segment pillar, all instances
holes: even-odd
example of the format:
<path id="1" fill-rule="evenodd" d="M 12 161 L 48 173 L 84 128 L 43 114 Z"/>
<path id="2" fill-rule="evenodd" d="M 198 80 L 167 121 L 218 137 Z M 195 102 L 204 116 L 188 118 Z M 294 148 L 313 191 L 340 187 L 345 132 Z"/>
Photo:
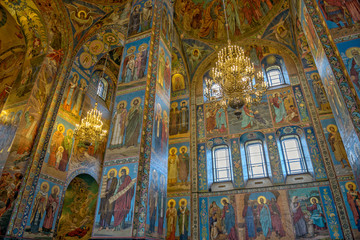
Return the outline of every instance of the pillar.
<path id="1" fill-rule="evenodd" d="M 302 27 L 320 77 L 325 89 L 334 117 L 336 123 L 333 132 L 339 132 L 343 141 L 344 145 L 357 185 L 360 186 L 360 164 L 357 160 L 360 156 L 360 117 L 359 100 L 355 92 L 353 84 L 351 82 L 337 48 L 318 6 L 316 2 L 311 0 L 304 0 L 300 2 L 299 19 Z M 350 178 L 344 182 L 338 180 L 333 172 L 329 177 L 332 191 L 337 204 L 337 208 L 340 214 L 340 219 L 344 234 L 344 239 L 352 239 L 351 227 L 344 213 L 345 208 L 346 194 L 345 183 L 352 179 Z"/>
<path id="2" fill-rule="evenodd" d="M 172 15 L 172 6 L 168 1 L 156 0 L 133 1 L 127 36 L 125 43 L 117 88 L 113 114 L 102 173 L 101 190 L 99 194 L 92 238 L 117 237 L 165 239 L 165 221 L 167 177 L 167 165 L 169 130 L 170 87 L 171 69 Z M 116 187 L 110 184 L 115 181 L 119 182 Z M 111 207 L 110 211 L 105 210 L 104 206 Z"/>

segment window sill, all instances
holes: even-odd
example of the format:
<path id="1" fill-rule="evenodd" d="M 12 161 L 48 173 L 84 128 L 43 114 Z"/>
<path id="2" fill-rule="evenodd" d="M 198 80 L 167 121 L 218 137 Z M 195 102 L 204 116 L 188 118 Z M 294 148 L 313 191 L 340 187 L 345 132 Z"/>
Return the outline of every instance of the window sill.
<path id="1" fill-rule="evenodd" d="M 288 87 L 292 85 L 285 83 L 279 85 L 268 87 L 267 91 L 268 90 L 272 90 L 279 89 L 284 87 Z"/>
<path id="2" fill-rule="evenodd" d="M 301 183 L 312 182 L 314 181 L 313 176 L 309 173 L 302 173 L 304 174 L 288 175 L 286 178 L 286 184 L 296 184 Z"/>
<path id="3" fill-rule="evenodd" d="M 222 182 L 215 182 L 211 185 L 210 190 L 212 192 L 219 192 L 224 191 L 233 190 L 234 188 L 232 181 L 226 181 Z"/>
<path id="4" fill-rule="evenodd" d="M 273 185 L 270 179 L 268 178 L 259 178 L 257 179 L 249 179 L 246 184 L 246 188 L 253 188 L 264 187 L 268 187 L 273 186 Z"/>

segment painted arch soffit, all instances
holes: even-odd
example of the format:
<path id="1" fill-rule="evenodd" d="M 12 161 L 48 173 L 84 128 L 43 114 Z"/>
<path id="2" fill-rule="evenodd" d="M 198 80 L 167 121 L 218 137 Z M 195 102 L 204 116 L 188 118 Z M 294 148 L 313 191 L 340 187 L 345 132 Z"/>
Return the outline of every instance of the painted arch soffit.
<path id="1" fill-rule="evenodd" d="M 174 22 L 176 27 L 182 34 L 181 38 L 191 38 L 200 40 L 205 42 L 216 43 L 222 43 L 227 42 L 224 11 L 222 0 L 175 0 L 174 7 Z M 247 38 L 261 36 L 264 29 L 281 10 L 287 8 L 288 4 L 286 0 L 260 1 L 246 0 L 225 0 L 225 6 L 229 28 L 229 34 L 232 41 L 238 41 Z"/>
<path id="2" fill-rule="evenodd" d="M 39 10 L 33 1 L 29 0 L 20 0 L 18 1 L 4 0 L 1 4 L 13 17 L 17 22 L 21 28 L 25 36 L 26 41 L 27 45 L 27 51 L 29 54 L 33 50 L 34 42 L 40 42 L 41 46 L 39 47 L 42 49 L 41 52 L 47 52 L 47 42 L 48 38 L 46 28 L 43 19 Z"/>

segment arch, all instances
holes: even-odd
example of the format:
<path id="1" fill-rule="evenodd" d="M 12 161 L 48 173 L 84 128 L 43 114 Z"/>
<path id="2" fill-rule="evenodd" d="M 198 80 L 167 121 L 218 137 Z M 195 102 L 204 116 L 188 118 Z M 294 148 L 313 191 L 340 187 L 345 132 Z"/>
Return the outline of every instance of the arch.
<path id="1" fill-rule="evenodd" d="M 270 54 L 266 56 L 261 60 L 261 64 L 264 72 L 264 79 L 269 83 L 269 87 L 274 87 L 279 86 L 285 84 L 290 85 L 290 81 L 283 57 L 277 54 Z M 271 74 L 275 72 L 275 75 Z"/>
<path id="2" fill-rule="evenodd" d="M 87 174 L 79 174 L 71 180 L 66 190 L 63 194 L 62 209 L 59 219 L 56 231 L 56 236 L 59 238 L 67 236 L 65 235 L 77 237 L 75 236 L 90 238 L 93 226 L 95 215 L 96 204 L 99 186 L 95 179 L 91 176 Z"/>

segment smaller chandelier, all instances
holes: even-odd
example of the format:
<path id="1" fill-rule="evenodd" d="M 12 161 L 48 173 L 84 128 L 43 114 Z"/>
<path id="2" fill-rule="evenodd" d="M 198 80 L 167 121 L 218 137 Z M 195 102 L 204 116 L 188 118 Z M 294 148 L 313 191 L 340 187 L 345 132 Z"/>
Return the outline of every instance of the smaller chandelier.
<path id="1" fill-rule="evenodd" d="M 75 139 L 76 139 L 90 146 L 91 144 L 95 145 L 95 142 L 100 142 L 104 141 L 107 131 L 102 129 L 103 125 L 103 123 L 101 120 L 102 114 L 97 108 L 97 103 L 95 103 L 95 107 L 87 112 L 87 116 L 81 120 L 81 124 L 76 124 L 76 129 L 75 127 L 74 133 Z"/>
<path id="2" fill-rule="evenodd" d="M 225 110 L 229 106 L 235 110 L 234 114 L 239 118 L 240 118 L 242 107 L 246 104 L 255 104 L 260 102 L 267 87 L 267 85 L 264 79 L 262 71 L 256 71 L 253 63 L 251 63 L 250 58 L 245 55 L 243 48 L 231 44 L 229 39 L 228 46 L 221 49 L 218 53 L 218 59 L 211 71 L 210 76 L 213 78 L 206 78 L 205 81 L 206 86 L 205 91 L 205 95 L 209 101 L 218 101 L 216 106 L 222 106 Z M 214 93 L 213 88 L 216 84 L 218 92 Z"/>

